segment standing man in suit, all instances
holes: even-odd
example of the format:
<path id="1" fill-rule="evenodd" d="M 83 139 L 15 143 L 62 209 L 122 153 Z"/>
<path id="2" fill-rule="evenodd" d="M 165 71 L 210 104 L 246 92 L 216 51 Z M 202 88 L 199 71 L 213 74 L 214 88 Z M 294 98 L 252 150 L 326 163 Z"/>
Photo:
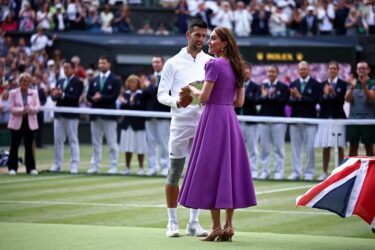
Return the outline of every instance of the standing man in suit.
<path id="1" fill-rule="evenodd" d="M 258 126 L 256 122 L 245 122 L 241 124 L 246 142 L 248 147 L 249 155 L 249 160 L 252 176 L 254 178 L 258 178 L 258 138 L 259 140 L 258 131 Z M 252 66 L 250 64 L 245 70 L 246 77 L 244 85 L 246 89 L 245 92 L 245 101 L 243 106 L 240 110 L 240 114 L 247 116 L 255 116 L 259 114 L 256 108 L 256 95 L 258 91 L 259 87 L 257 83 L 256 83 L 251 80 L 252 70 Z"/>
<path id="2" fill-rule="evenodd" d="M 86 173 L 98 173 L 102 156 L 102 147 L 103 135 L 104 135 L 109 146 L 109 167 L 108 174 L 117 174 L 118 151 L 117 134 L 117 116 L 105 115 L 90 115 L 90 124 L 92 140 L 93 152 L 92 150 L 91 166 Z M 107 56 L 100 56 L 98 64 L 100 74 L 90 82 L 87 94 L 87 100 L 92 104 L 91 108 L 108 109 L 116 109 L 116 101 L 120 93 L 121 82 L 110 70 L 111 65 L 110 60 Z"/>
<path id="3" fill-rule="evenodd" d="M 70 171 L 73 174 L 77 174 L 80 160 L 80 156 L 78 134 L 79 114 L 65 113 L 61 113 L 55 112 L 54 129 L 54 138 L 55 160 L 54 164 L 50 169 L 51 172 L 59 172 L 62 168 L 64 145 L 65 140 L 68 137 L 71 152 Z M 75 74 L 75 65 L 70 61 L 66 61 L 63 65 L 64 72 L 66 77 L 58 81 L 55 88 L 53 89 L 51 94 L 52 100 L 56 101 L 56 107 L 79 107 L 79 99 L 83 90 L 83 84 Z"/>
<path id="4" fill-rule="evenodd" d="M 169 157 L 168 144 L 169 138 L 170 118 L 149 118 L 146 122 L 146 136 L 148 151 L 148 170 L 147 175 L 151 176 L 156 175 L 161 166 L 161 175 L 167 176 L 169 167 Z M 161 55 L 157 55 L 152 58 L 152 66 L 155 72 L 149 78 L 150 84 L 145 87 L 144 93 L 146 100 L 146 110 L 161 112 L 170 112 L 170 107 L 162 104 L 157 99 L 157 93 L 164 63 L 164 59 Z M 159 158 L 157 152 L 158 146 L 160 156 Z M 158 158 L 160 159 L 160 166 L 158 163 Z"/>
<path id="5" fill-rule="evenodd" d="M 289 103 L 292 108 L 291 113 L 291 117 L 313 118 L 317 118 L 316 105 L 318 103 L 320 95 L 320 83 L 318 82 L 310 76 L 310 67 L 307 61 L 301 61 L 298 65 L 298 73 L 300 78 L 294 81 L 290 85 L 290 94 Z M 317 125 L 313 124 L 299 124 L 290 124 L 290 130 L 292 161 L 292 174 L 287 178 L 290 180 L 299 180 L 302 176 L 302 147 L 305 146 L 306 160 L 306 167 L 304 175 L 304 180 L 312 180 L 315 173 L 315 150 L 314 148 Z"/>
<path id="6" fill-rule="evenodd" d="M 333 61 L 328 64 L 328 79 L 322 83 L 319 105 L 320 103 L 320 113 L 319 118 L 324 119 L 346 119 L 346 117 L 343 106 L 345 101 L 345 95 L 348 83 L 338 78 L 339 68 L 339 63 Z M 315 143 L 315 147 L 323 147 L 323 173 L 318 177 L 318 181 L 322 181 L 328 177 L 328 171 L 331 152 L 331 148 L 335 145 L 335 140 L 339 139 L 337 141 L 339 148 L 339 163 L 344 159 L 345 135 L 345 126 L 341 125 L 335 125 L 337 129 L 335 131 L 333 125 L 329 124 L 319 124 Z"/>
<path id="7" fill-rule="evenodd" d="M 285 123 L 260 123 L 258 126 L 259 130 L 261 150 L 261 160 L 262 170 L 259 179 L 268 179 L 270 176 L 270 158 L 271 144 L 274 152 L 274 179 L 279 180 L 284 179 L 285 149 L 285 137 L 287 126 Z M 261 85 L 257 95 L 258 103 L 262 106 L 258 115 L 262 116 L 281 117 L 285 117 L 285 107 L 289 99 L 289 90 L 286 84 L 279 81 L 277 77 L 279 72 L 276 65 L 270 65 L 267 69 L 267 82 Z"/>

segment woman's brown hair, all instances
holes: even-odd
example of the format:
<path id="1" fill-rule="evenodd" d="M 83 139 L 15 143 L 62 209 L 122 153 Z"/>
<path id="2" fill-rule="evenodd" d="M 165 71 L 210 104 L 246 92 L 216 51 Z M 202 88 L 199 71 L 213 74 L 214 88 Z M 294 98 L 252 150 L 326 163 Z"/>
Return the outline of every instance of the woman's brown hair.
<path id="1" fill-rule="evenodd" d="M 227 41 L 227 45 L 224 49 L 226 57 L 230 60 L 231 65 L 234 71 L 236 78 L 236 84 L 238 88 L 244 87 L 243 86 L 245 79 L 245 73 L 246 64 L 244 60 L 243 60 L 241 56 L 236 42 L 235 37 L 232 32 L 228 29 L 224 27 L 218 27 L 214 29 L 214 30 L 216 34 L 220 39 L 222 41 Z"/>

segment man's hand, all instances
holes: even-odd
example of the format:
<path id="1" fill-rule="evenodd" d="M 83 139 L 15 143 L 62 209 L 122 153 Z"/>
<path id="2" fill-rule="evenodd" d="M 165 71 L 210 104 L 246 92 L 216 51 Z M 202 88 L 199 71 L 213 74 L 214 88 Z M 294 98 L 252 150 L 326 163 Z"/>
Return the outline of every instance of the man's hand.
<path id="1" fill-rule="evenodd" d="M 266 85 L 261 85 L 261 96 L 263 97 L 267 97 L 268 93 L 268 91 L 266 87 L 264 86 Z"/>
<path id="2" fill-rule="evenodd" d="M 177 106 L 180 107 L 184 108 L 191 104 L 193 100 L 193 97 L 189 95 L 186 96 L 182 97 L 180 97 L 180 98 L 177 102 Z"/>
<path id="3" fill-rule="evenodd" d="M 188 85 L 184 87 L 183 87 L 179 93 L 179 95 L 180 99 L 186 97 L 186 96 L 190 96 L 191 92 L 191 91 L 189 87 L 189 85 Z"/>
<path id="4" fill-rule="evenodd" d="M 92 98 L 93 102 L 98 102 L 102 97 L 100 93 L 98 92 L 96 92 L 94 96 Z"/>
<path id="5" fill-rule="evenodd" d="M 62 90 L 58 88 L 54 88 L 53 90 L 52 88 L 52 96 L 56 98 L 61 96 L 62 94 Z"/>

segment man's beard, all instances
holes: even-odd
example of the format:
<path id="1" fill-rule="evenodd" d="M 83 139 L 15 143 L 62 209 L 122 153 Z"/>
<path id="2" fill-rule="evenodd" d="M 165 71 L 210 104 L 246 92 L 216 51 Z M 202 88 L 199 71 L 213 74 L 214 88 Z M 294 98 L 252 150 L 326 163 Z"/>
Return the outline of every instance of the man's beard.
<path id="1" fill-rule="evenodd" d="M 202 49 L 203 48 L 195 44 L 193 44 L 192 49 L 194 52 L 198 52 L 199 53 Z"/>

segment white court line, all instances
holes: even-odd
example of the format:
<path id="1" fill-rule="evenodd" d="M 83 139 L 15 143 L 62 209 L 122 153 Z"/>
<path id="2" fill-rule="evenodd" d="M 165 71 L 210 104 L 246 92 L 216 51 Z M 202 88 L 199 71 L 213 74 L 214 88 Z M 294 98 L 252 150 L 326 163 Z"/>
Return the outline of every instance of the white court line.
<path id="1" fill-rule="evenodd" d="M 295 190 L 310 188 L 314 186 L 315 185 L 306 185 L 302 186 L 298 186 L 286 188 L 275 189 L 273 190 L 264 191 L 256 192 L 256 195 L 268 194 L 281 192 Z"/>
<path id="2" fill-rule="evenodd" d="M 0 184 L 16 183 L 21 182 L 30 182 L 43 180 L 58 179 L 63 178 L 72 177 L 72 175 L 67 175 L 61 176 L 60 174 L 60 176 L 42 177 L 31 177 L 27 179 L 15 179 L 11 180 L 3 181 L 0 180 Z"/>
<path id="3" fill-rule="evenodd" d="M 135 208 L 166 208 L 165 204 L 159 205 L 155 205 L 149 204 L 151 205 L 129 204 L 122 204 L 100 203 L 89 203 L 67 202 L 60 202 L 54 201 L 56 202 L 50 201 L 17 201 L 3 200 L 5 201 L 0 201 L 0 203 L 22 204 L 45 205 L 68 205 L 91 206 L 99 206 L 112 207 Z M 325 212 L 304 212 L 288 211 L 272 210 L 250 209 L 240 209 L 236 211 L 238 211 L 242 212 L 259 213 L 272 213 L 291 214 L 295 214 L 316 215 L 333 215 L 333 214 Z"/>

